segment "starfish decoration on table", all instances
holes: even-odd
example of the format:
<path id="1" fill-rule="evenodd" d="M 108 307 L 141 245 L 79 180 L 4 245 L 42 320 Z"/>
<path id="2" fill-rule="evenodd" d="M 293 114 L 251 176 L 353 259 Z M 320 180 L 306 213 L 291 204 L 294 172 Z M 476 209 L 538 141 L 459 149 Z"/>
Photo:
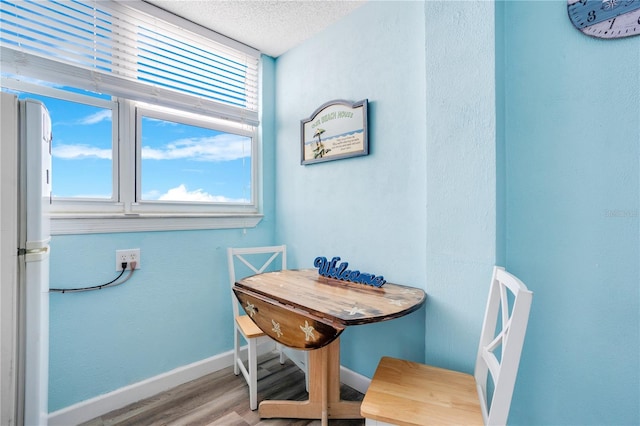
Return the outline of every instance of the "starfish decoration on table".
<path id="1" fill-rule="evenodd" d="M 275 322 L 276 321 L 272 319 L 271 321 L 273 326 L 272 331 L 275 332 L 278 337 L 281 337 L 283 334 L 281 330 L 281 327 L 279 323 Z"/>
<path id="2" fill-rule="evenodd" d="M 354 305 L 349 311 L 348 309 L 348 314 L 351 315 L 361 314 L 365 314 L 365 312 L 363 309 L 358 307 Z"/>
<path id="3" fill-rule="evenodd" d="M 307 320 L 305 320 L 305 326 L 300 325 L 300 327 L 305 334 L 305 341 L 309 341 L 310 339 L 315 340 L 315 336 L 313 333 L 314 329 L 313 327 L 309 325 Z"/>
<path id="4" fill-rule="evenodd" d="M 247 303 L 245 309 L 245 310 L 250 317 L 251 317 L 252 319 L 256 312 L 255 305 L 254 305 L 247 301 Z"/>

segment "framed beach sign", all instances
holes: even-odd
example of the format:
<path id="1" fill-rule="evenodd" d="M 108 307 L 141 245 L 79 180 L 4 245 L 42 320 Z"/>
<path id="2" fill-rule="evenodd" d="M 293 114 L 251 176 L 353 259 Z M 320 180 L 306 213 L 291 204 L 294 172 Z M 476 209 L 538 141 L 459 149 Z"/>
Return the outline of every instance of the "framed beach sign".
<path id="1" fill-rule="evenodd" d="M 343 100 L 335 100 L 327 102 L 314 111 L 309 118 L 301 120 L 301 165 L 310 164 L 359 156 L 368 155 L 367 109 L 368 99 L 354 102 Z"/>

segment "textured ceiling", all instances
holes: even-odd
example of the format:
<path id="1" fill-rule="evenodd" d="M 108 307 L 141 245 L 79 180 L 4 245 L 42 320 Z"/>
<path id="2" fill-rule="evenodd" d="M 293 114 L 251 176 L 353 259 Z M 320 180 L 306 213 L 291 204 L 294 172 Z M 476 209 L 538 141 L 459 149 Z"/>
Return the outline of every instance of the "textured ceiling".
<path id="1" fill-rule="evenodd" d="M 363 4 L 367 0 L 343 0 L 339 1 L 325 0 L 281 0 L 277 1 L 239 0 L 145 0 L 149 3 L 257 49 L 270 56 L 277 57 L 328 27 Z"/>

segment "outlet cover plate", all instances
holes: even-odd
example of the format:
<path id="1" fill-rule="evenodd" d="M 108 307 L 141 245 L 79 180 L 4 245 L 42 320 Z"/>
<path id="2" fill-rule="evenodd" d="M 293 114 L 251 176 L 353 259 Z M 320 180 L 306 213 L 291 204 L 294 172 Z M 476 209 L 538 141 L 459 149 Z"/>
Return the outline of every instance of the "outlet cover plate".
<path id="1" fill-rule="evenodd" d="M 116 271 L 122 271 L 122 263 L 127 262 L 126 270 L 130 270 L 131 268 L 130 266 L 131 262 L 136 262 L 136 270 L 141 268 L 140 248 L 136 249 L 128 249 L 116 250 Z"/>

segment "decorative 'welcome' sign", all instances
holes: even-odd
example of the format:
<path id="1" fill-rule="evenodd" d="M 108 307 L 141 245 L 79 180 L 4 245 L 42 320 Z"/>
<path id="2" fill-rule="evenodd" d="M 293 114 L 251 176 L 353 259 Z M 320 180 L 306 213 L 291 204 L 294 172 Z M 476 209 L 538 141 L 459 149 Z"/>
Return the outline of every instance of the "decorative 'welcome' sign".
<path id="1" fill-rule="evenodd" d="M 318 268 L 320 276 L 346 281 L 374 286 L 375 287 L 382 287 L 386 282 L 383 276 L 376 276 L 373 274 L 361 272 L 357 270 L 348 270 L 348 262 L 343 262 L 336 266 L 340 259 L 340 257 L 333 257 L 331 261 L 329 261 L 324 257 L 317 257 L 314 261 L 314 267 Z"/>

